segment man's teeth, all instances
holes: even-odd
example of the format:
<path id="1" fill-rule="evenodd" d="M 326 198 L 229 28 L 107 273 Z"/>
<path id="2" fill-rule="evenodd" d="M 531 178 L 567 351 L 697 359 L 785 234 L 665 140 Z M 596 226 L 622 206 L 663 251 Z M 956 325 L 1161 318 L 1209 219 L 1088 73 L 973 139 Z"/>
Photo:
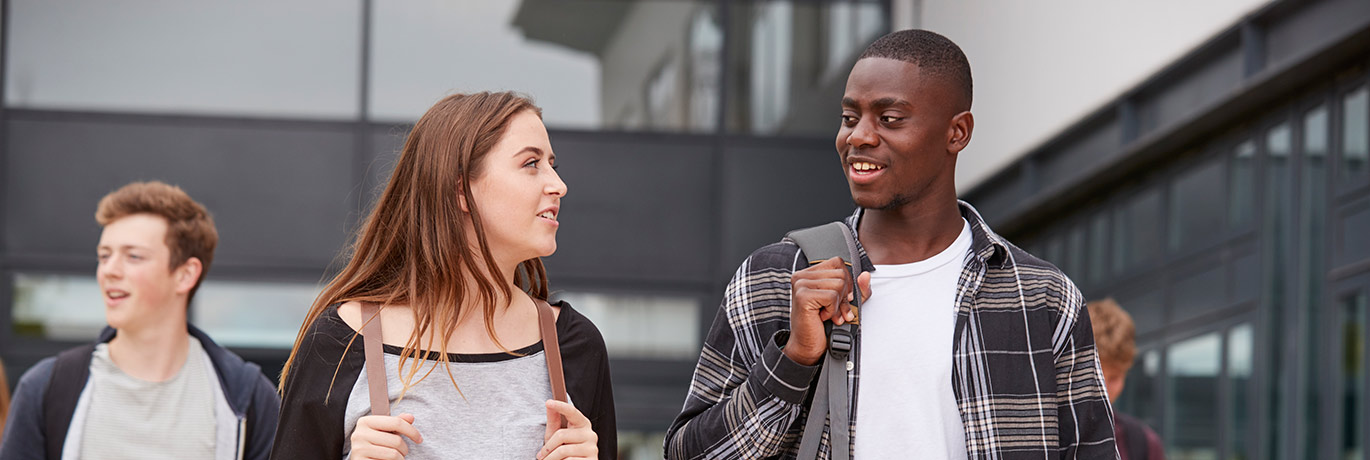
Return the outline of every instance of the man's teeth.
<path id="1" fill-rule="evenodd" d="M 116 292 L 112 291 L 107 293 L 108 297 L 115 299 L 127 297 L 129 294 L 125 292 Z"/>
<path id="2" fill-rule="evenodd" d="M 856 162 L 852 164 L 853 169 L 860 171 L 872 171 L 882 169 L 884 168 L 882 166 L 878 166 L 874 164 L 863 162 Z"/>

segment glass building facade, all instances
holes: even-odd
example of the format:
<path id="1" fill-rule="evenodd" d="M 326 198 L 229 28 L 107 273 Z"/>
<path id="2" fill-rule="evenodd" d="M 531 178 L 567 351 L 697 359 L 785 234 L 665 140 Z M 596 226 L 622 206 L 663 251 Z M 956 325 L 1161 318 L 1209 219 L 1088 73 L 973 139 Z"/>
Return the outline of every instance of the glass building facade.
<path id="1" fill-rule="evenodd" d="M 1001 233 L 1062 268 L 1090 299 L 1113 298 L 1132 314 L 1137 327 L 1138 356 L 1115 408 L 1145 420 L 1161 435 L 1170 459 L 1366 459 L 1366 425 L 1366 299 L 1370 289 L 1370 173 L 1367 169 L 1370 125 L 1370 6 L 1361 1 L 1273 2 L 1053 139 L 966 195 Z"/>

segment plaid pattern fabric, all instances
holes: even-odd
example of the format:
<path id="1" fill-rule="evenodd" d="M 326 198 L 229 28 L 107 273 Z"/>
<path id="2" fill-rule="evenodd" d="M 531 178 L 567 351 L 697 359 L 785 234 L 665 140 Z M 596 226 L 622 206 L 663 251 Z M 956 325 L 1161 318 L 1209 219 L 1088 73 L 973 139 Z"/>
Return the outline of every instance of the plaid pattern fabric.
<path id="1" fill-rule="evenodd" d="M 992 232 L 971 205 L 960 202 L 961 213 L 971 226 L 973 242 L 959 281 L 953 355 L 953 386 L 964 427 L 970 459 L 1118 458 L 1113 436 L 1112 414 L 1095 352 L 1092 331 L 1082 296 L 1070 280 L 1055 267 L 1028 254 Z M 793 242 L 786 239 L 759 249 L 744 261 L 727 286 L 720 310 L 707 336 L 684 407 L 668 431 L 664 446 L 667 459 L 744 459 L 795 458 L 807 413 L 809 391 L 820 366 L 802 366 L 786 358 L 779 348 L 787 341 L 791 274 L 809 263 Z M 850 427 L 854 446 L 860 367 L 848 372 L 853 404 Z M 826 429 L 822 438 L 819 459 L 826 459 L 830 448 Z M 862 215 L 859 208 L 845 223 L 854 228 Z M 860 248 L 863 268 L 875 268 Z M 853 354 L 860 354 L 859 333 Z"/>

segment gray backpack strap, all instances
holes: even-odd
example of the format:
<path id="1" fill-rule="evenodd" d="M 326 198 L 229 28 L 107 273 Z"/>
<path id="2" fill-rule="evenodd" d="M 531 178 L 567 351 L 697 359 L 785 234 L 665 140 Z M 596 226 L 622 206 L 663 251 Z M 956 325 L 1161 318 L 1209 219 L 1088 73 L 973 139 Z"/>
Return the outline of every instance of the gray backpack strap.
<path id="1" fill-rule="evenodd" d="M 850 420 L 851 402 L 849 398 L 848 373 L 853 368 L 850 357 L 859 320 L 859 308 L 862 302 L 861 291 L 854 286 L 853 304 L 857 307 L 858 321 L 830 326 L 828 348 L 810 406 L 797 458 L 804 459 L 817 458 L 821 440 L 827 423 L 831 449 L 829 458 L 835 460 L 850 459 Z M 849 265 L 853 282 L 861 271 L 861 262 L 852 230 L 842 222 L 834 222 L 821 226 L 790 232 L 787 236 L 797 244 L 812 264 L 835 257 L 841 257 Z"/>

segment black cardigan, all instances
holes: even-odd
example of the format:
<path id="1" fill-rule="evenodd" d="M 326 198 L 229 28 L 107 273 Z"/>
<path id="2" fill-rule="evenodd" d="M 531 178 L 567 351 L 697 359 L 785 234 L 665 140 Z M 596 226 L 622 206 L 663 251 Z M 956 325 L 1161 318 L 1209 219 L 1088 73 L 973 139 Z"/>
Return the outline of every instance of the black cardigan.
<path id="1" fill-rule="evenodd" d="M 356 332 L 339 317 L 336 306 L 329 306 L 310 327 L 299 347 L 290 374 L 284 384 L 280 417 L 271 458 L 283 460 L 310 459 L 337 460 L 343 457 L 345 411 L 351 391 L 365 364 L 364 349 L 360 336 L 348 346 Z M 612 460 L 617 455 L 616 423 L 607 352 L 602 336 L 592 322 L 563 301 L 558 304 L 560 311 L 556 324 L 568 394 L 588 419 L 598 437 L 599 458 Z"/>

